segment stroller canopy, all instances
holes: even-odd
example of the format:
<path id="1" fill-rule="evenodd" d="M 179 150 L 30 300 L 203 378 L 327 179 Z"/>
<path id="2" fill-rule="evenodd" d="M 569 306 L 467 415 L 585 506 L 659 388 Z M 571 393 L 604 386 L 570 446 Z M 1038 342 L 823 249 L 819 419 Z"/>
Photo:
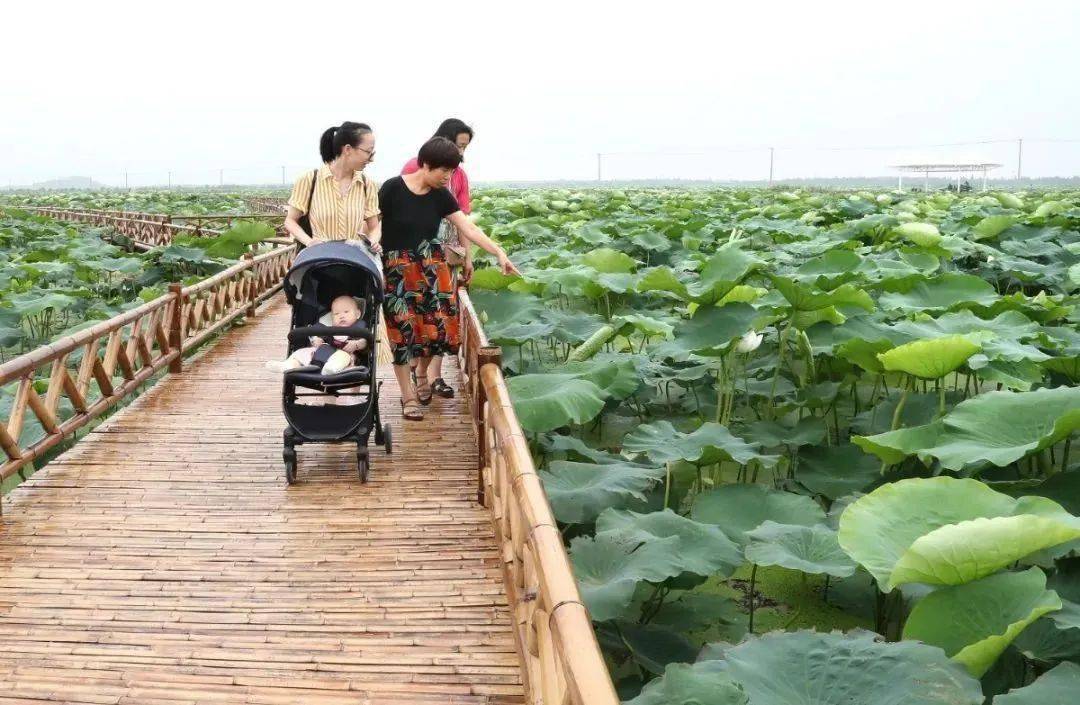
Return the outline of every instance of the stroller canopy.
<path id="1" fill-rule="evenodd" d="M 293 305 L 300 301 L 312 305 L 328 305 L 333 296 L 344 295 L 363 297 L 371 293 L 377 303 L 383 298 L 383 276 L 380 260 L 364 245 L 358 246 L 341 241 L 333 241 L 306 248 L 298 254 L 284 282 L 284 288 L 289 305 Z"/>

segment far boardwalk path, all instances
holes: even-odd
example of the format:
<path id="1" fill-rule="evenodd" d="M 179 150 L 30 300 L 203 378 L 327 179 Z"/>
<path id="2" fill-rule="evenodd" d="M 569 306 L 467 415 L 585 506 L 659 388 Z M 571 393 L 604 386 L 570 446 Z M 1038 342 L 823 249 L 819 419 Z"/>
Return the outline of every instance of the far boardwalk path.
<path id="1" fill-rule="evenodd" d="M 262 363 L 283 356 L 290 311 L 279 295 L 252 323 L 234 330 L 179 375 L 168 377 L 5 498 L 0 528 L 0 703 L 321 703 L 509 705 L 523 702 L 517 655 L 488 511 L 476 503 L 476 451 L 465 401 L 435 399 L 425 422 L 402 425 L 393 375 L 384 363 L 382 407 L 394 430 L 394 455 L 372 446 L 371 483 L 361 486 L 355 471 L 355 446 L 301 446 L 299 484 L 288 488 L 283 480 L 281 383 Z"/>

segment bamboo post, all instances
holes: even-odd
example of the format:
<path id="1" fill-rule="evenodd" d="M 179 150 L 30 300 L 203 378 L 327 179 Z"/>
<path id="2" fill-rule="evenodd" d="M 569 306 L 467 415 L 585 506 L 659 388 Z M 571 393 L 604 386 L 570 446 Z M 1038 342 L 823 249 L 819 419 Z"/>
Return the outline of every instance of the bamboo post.
<path id="1" fill-rule="evenodd" d="M 484 484 L 483 470 L 489 463 L 484 413 L 484 408 L 487 401 L 487 393 L 484 385 L 480 380 L 480 371 L 486 364 L 494 364 L 502 372 L 502 363 L 501 348 L 496 346 L 487 346 L 477 349 L 477 364 L 475 372 L 477 383 L 473 410 L 477 432 L 478 454 L 478 501 L 482 506 L 487 506 L 486 495 Z"/>
<path id="2" fill-rule="evenodd" d="M 248 281 L 247 287 L 248 297 L 248 305 L 245 312 L 246 317 L 250 319 L 255 317 L 256 311 L 257 287 L 255 283 L 255 277 L 253 260 L 255 255 L 250 251 L 243 255 L 243 259 L 248 266 L 252 274 Z"/>
<path id="3" fill-rule="evenodd" d="M 182 333 L 183 303 L 183 286 L 177 282 L 169 285 L 168 291 L 174 298 L 170 306 L 170 313 L 168 337 L 170 351 L 177 355 L 169 363 L 169 373 L 182 373 L 182 345 L 183 337 Z"/>

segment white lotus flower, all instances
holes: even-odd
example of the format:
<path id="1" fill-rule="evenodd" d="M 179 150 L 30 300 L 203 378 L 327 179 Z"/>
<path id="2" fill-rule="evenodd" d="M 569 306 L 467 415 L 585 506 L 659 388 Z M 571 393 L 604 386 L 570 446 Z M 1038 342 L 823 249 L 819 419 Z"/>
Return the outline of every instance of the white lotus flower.
<path id="1" fill-rule="evenodd" d="M 748 353 L 757 349 L 760 345 L 763 339 L 763 334 L 755 333 L 752 329 L 740 338 L 735 347 L 735 351 L 742 353 Z"/>

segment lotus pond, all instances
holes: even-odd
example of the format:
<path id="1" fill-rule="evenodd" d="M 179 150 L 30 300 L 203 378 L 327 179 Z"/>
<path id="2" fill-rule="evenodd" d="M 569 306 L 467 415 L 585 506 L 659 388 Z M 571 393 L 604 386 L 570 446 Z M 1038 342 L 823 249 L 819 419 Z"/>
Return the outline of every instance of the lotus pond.
<path id="1" fill-rule="evenodd" d="M 244 222 L 215 238 L 189 238 L 143 253 L 126 250 L 121 239 L 112 230 L 58 221 L 11 208 L 0 208 L 0 363 L 59 338 L 112 317 L 165 293 L 169 282 L 194 283 L 233 264 L 253 243 L 273 235 L 273 229 L 263 224 Z M 45 432 L 35 416 L 27 414 L 19 440 L 25 446 L 45 436 Z M 17 385 L 13 383 L 0 388 L 0 419 L 9 417 Z M 57 411 L 63 420 L 75 413 L 64 396 Z M 75 372 L 82 358 L 79 350 L 66 360 L 70 369 Z M 2 485 L 5 491 L 20 480 L 13 476 Z M 48 377 L 37 380 L 44 395 Z"/>
<path id="2" fill-rule="evenodd" d="M 957 704 L 1044 705 L 1074 702 L 1080 678 L 1080 453 L 1070 449 L 1080 423 L 1080 193 L 816 193 L 753 190 L 493 191 L 478 194 L 479 223 L 510 250 L 524 277 L 478 269 L 471 291 L 490 338 L 502 347 L 508 382 L 620 695 L 634 705 Z"/>

